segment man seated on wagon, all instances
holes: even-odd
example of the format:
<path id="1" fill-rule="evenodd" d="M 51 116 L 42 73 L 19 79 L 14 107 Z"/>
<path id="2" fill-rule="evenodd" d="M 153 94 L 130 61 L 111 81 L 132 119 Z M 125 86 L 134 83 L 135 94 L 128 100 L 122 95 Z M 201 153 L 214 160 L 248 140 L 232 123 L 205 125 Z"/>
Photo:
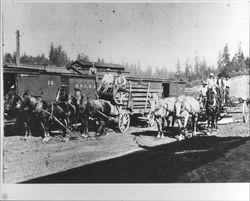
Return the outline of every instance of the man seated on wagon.
<path id="1" fill-rule="evenodd" d="M 114 75 L 112 74 L 110 69 L 108 68 L 107 67 L 106 74 L 104 74 L 103 79 L 102 77 L 101 83 L 97 90 L 98 92 L 101 91 L 104 93 L 105 92 L 111 87 L 113 87 L 114 79 Z"/>
<path id="2" fill-rule="evenodd" d="M 92 76 L 96 76 L 97 72 L 97 70 L 94 65 L 94 63 L 92 63 L 92 65 L 89 70 L 89 74 Z"/>
<path id="3" fill-rule="evenodd" d="M 118 91 L 122 91 L 126 90 L 126 86 L 127 82 L 126 78 L 123 76 L 121 71 L 119 69 L 118 74 L 118 76 L 115 81 L 115 84 L 118 89 Z"/>
<path id="4" fill-rule="evenodd" d="M 202 81 L 202 85 L 199 91 L 199 100 L 201 104 L 201 108 L 202 108 L 204 109 L 206 104 L 207 98 L 207 93 L 206 95 L 207 91 L 208 87 L 207 88 L 207 83 L 204 81 Z"/>

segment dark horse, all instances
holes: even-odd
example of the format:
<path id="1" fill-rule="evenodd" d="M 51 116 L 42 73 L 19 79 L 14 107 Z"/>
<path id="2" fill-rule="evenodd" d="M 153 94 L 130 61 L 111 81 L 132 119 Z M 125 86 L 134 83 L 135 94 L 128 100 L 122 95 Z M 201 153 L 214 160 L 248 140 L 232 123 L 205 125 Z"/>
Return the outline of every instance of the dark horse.
<path id="1" fill-rule="evenodd" d="M 67 115 L 61 107 L 56 103 L 49 103 L 43 100 L 39 100 L 37 103 L 34 111 L 35 111 L 37 118 L 42 128 L 44 135 L 44 141 L 48 141 L 50 137 L 49 130 L 53 124 L 54 125 L 58 128 L 62 130 L 62 136 L 64 141 L 68 141 L 67 134 L 69 131 L 67 127 L 68 126 Z"/>
<path id="2" fill-rule="evenodd" d="M 16 106 L 18 113 L 17 119 L 20 119 L 26 123 L 28 128 L 29 128 L 29 124 L 31 119 L 33 122 L 37 122 L 40 125 L 43 132 L 43 139 L 44 141 L 48 141 L 50 137 L 49 130 L 53 122 L 57 127 L 58 127 L 62 129 L 63 135 L 63 139 L 67 141 L 66 135 L 67 129 L 67 118 L 65 113 L 61 107 L 56 103 L 48 103 L 45 101 L 40 98 L 42 97 L 33 97 L 27 92 L 19 99 L 16 105 Z"/>
<path id="3" fill-rule="evenodd" d="M 72 128 L 74 123 L 77 123 L 76 114 L 76 107 L 73 105 L 69 103 L 71 102 L 70 99 L 71 97 L 69 95 L 63 88 L 58 88 L 58 90 L 56 94 L 56 102 L 63 110 L 66 116 L 67 124 L 70 128 Z"/>
<path id="4" fill-rule="evenodd" d="M 97 137 L 102 135 L 106 134 L 105 128 L 107 123 L 108 116 L 110 115 L 111 111 L 111 105 L 106 101 L 102 100 L 98 100 L 88 99 L 87 97 L 80 107 L 81 115 L 82 127 L 83 131 L 87 136 L 89 133 L 89 121 L 91 118 L 97 120 L 97 121 L 99 125 L 97 129 L 96 134 Z"/>
<path id="5" fill-rule="evenodd" d="M 206 109 L 206 113 L 208 120 L 208 131 L 210 127 L 210 131 L 208 132 L 212 132 L 214 127 L 217 131 L 218 129 L 218 125 L 217 123 L 220 116 L 220 114 L 222 107 L 222 99 L 221 94 L 219 88 L 216 88 L 216 90 L 217 94 L 215 94 L 212 88 L 211 88 L 207 90 L 207 98 Z"/>
<path id="6" fill-rule="evenodd" d="M 29 108 L 24 98 L 19 96 L 15 94 L 10 94 L 12 95 L 7 95 L 4 100 L 4 118 L 8 120 L 9 119 L 16 119 L 16 130 L 19 132 L 24 133 L 25 139 L 31 136 L 31 130 L 30 125 L 31 127 L 32 112 Z"/>

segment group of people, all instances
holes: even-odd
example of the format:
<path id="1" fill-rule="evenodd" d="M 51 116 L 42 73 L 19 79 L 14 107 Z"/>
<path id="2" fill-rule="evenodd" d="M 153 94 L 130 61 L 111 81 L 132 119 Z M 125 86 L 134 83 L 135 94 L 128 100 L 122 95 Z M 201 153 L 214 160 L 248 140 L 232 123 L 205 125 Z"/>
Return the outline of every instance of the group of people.
<path id="1" fill-rule="evenodd" d="M 224 78 L 220 73 L 216 79 L 213 73 L 210 73 L 209 77 L 206 81 L 202 81 L 202 85 L 199 91 L 199 99 L 202 104 L 202 108 L 204 108 L 206 104 L 207 98 L 207 91 L 208 89 L 212 89 L 215 94 L 217 94 L 216 88 L 218 88 L 220 90 L 220 94 L 222 98 L 222 103 L 223 105 L 227 105 L 229 100 L 229 94 L 231 85 L 230 82 L 229 77 L 227 74 Z"/>
<path id="2" fill-rule="evenodd" d="M 122 75 L 122 71 L 119 70 L 118 73 L 118 77 L 115 78 L 114 74 L 112 73 L 110 68 L 107 68 L 105 73 L 98 88 L 97 87 L 97 92 L 105 92 L 109 89 L 108 88 L 115 86 L 119 88 L 119 90 L 125 90 L 127 82 L 126 77 Z M 94 65 L 94 63 L 93 63 L 89 70 L 89 74 L 93 76 L 96 76 L 97 72 L 97 70 Z"/>

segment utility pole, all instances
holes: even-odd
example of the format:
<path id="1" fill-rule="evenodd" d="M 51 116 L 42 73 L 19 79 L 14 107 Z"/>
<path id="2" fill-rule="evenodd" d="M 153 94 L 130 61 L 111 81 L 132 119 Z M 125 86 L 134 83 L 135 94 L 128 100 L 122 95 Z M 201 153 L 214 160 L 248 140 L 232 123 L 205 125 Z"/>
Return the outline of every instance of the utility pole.
<path id="1" fill-rule="evenodd" d="M 18 29 L 16 32 L 16 65 L 17 67 L 20 66 L 20 33 Z"/>

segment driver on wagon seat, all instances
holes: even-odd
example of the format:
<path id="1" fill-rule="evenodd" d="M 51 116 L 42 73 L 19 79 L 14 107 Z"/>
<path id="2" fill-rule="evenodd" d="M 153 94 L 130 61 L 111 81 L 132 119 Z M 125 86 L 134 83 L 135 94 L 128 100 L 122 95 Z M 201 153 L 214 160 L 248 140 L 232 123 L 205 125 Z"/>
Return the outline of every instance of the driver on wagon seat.
<path id="1" fill-rule="evenodd" d="M 125 90 L 126 88 L 127 81 L 125 77 L 123 76 L 121 71 L 119 69 L 118 74 L 118 76 L 115 81 L 115 84 L 118 88 L 118 90 Z"/>
<path id="2" fill-rule="evenodd" d="M 99 86 L 97 91 L 99 91 L 103 88 L 101 87 L 104 87 L 103 92 L 107 91 L 109 87 L 113 85 L 114 81 L 114 76 L 111 72 L 110 68 L 107 68 L 106 73 L 105 75 L 104 73 L 104 75 L 101 82 L 100 86 Z"/>

